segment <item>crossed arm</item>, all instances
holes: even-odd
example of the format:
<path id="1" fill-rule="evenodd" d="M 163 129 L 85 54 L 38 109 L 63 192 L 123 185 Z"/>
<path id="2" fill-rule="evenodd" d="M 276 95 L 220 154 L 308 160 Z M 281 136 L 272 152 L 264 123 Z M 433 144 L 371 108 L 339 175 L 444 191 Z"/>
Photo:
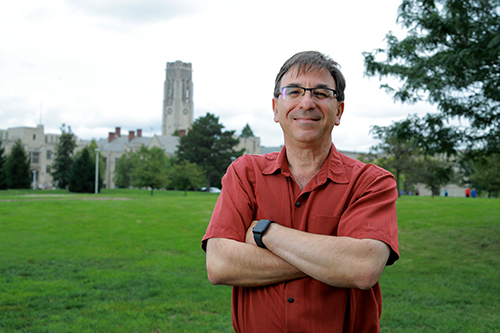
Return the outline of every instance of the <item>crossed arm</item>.
<path id="1" fill-rule="evenodd" d="M 348 237 L 343 237 L 313 234 L 285 227 L 275 223 L 271 224 L 262 239 L 268 249 L 262 249 L 254 243 L 252 229 L 258 221 L 254 221 L 247 231 L 245 243 L 223 238 L 212 238 L 207 241 L 206 260 L 208 277 L 211 283 L 247 287 L 263 286 L 280 282 L 309 276 L 332 286 L 346 288 L 370 289 L 379 279 L 384 269 L 390 254 L 390 249 L 388 245 L 380 241 L 371 239 L 356 239 Z"/>

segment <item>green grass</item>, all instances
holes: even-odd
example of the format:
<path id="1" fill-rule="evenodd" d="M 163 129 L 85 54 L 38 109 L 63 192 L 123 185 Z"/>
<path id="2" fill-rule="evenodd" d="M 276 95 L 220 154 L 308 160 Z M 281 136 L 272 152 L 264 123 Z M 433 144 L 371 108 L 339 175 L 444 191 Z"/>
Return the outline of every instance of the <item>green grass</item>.
<path id="1" fill-rule="evenodd" d="M 106 190 L 98 195 L 71 194 L 65 191 L 0 191 L 0 332 L 232 332 L 230 308 L 230 287 L 212 286 L 206 277 L 204 252 L 200 249 L 200 241 L 204 233 L 217 198 L 216 194 L 190 192 L 186 198 L 183 192 L 155 191 L 153 198 L 149 191 L 129 190 Z M 381 280 L 384 302 L 381 324 L 383 332 L 500 332 L 500 200 L 488 199 L 405 197 L 398 199 L 398 212 L 401 259 L 393 266 L 386 268 Z"/>
<path id="2" fill-rule="evenodd" d="M 190 193 L 186 198 L 183 192 L 156 192 L 152 198 L 148 191 L 126 191 L 114 190 L 101 193 L 98 198 L 108 197 L 115 199 L 125 197 L 132 200 L 95 200 L 95 195 L 71 195 L 47 198 L 19 196 L 19 192 L 9 191 L 0 196 L 0 229 L 0 331 L 6 332 L 230 332 L 230 287 L 216 288 L 206 280 L 205 256 L 199 245 L 218 195 L 203 193 Z M 36 193 L 65 194 L 50 191 Z"/>

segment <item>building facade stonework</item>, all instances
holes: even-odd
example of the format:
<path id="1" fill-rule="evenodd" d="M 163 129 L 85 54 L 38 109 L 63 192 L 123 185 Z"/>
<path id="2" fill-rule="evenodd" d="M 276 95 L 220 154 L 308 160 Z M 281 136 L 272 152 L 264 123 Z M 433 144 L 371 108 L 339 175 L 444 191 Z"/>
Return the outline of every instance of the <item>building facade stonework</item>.
<path id="1" fill-rule="evenodd" d="M 163 111 L 162 126 L 162 136 L 173 135 L 177 133 L 181 136 L 187 133 L 193 122 L 194 109 L 193 104 L 192 64 L 179 61 L 167 63 L 166 72 L 166 77 L 164 85 Z"/>

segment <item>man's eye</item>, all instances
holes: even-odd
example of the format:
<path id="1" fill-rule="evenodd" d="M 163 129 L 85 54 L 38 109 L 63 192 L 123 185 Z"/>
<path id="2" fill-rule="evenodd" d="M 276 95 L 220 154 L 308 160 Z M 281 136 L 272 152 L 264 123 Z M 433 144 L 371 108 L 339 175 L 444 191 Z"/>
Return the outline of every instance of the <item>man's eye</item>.
<path id="1" fill-rule="evenodd" d="M 301 95 L 302 92 L 301 89 L 288 89 L 287 91 L 287 95 L 292 96 L 297 96 Z"/>
<path id="2" fill-rule="evenodd" d="M 316 98 L 320 99 L 324 99 L 329 97 L 329 94 L 326 92 L 322 90 L 314 90 L 313 93 Z"/>

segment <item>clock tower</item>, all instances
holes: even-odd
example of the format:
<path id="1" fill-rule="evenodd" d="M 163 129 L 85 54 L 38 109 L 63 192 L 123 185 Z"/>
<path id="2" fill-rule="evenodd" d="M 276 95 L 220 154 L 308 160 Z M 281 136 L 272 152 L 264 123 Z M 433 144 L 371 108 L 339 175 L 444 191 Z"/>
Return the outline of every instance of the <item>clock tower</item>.
<path id="1" fill-rule="evenodd" d="M 181 136 L 187 133 L 193 122 L 193 94 L 192 71 L 192 64 L 179 61 L 167 63 L 166 74 L 166 79 L 164 85 L 163 112 L 162 135 L 172 135 L 177 131 Z"/>

